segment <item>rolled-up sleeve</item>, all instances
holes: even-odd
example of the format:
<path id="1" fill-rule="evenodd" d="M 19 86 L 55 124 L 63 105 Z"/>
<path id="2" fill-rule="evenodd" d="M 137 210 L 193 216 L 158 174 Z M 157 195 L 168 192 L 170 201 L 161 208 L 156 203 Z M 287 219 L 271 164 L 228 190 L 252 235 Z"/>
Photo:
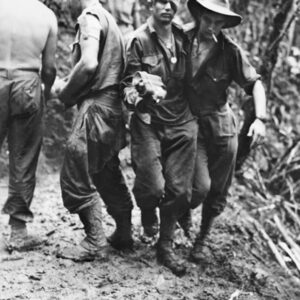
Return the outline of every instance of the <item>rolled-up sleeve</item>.
<path id="1" fill-rule="evenodd" d="M 130 86 L 132 82 L 132 78 L 135 73 L 142 70 L 142 46 L 139 40 L 135 38 L 133 38 L 128 44 L 126 52 L 127 60 L 125 70 L 125 76 L 123 81 L 122 82 L 123 87 Z"/>
<path id="2" fill-rule="evenodd" d="M 234 55 L 233 59 L 232 66 L 234 69 L 232 71 L 233 76 L 233 80 L 240 86 L 244 89 L 247 94 L 251 95 L 252 93 L 253 88 L 254 84 L 257 80 L 261 79 L 261 76 L 257 73 L 255 69 L 250 63 L 245 53 L 242 49 L 237 46 L 234 49 Z"/>
<path id="3" fill-rule="evenodd" d="M 78 26 L 80 29 L 80 40 L 82 39 L 84 40 L 90 38 L 97 39 L 95 40 L 100 40 L 101 33 L 102 27 L 97 16 L 89 12 L 88 12 L 84 14 L 78 19 Z"/>

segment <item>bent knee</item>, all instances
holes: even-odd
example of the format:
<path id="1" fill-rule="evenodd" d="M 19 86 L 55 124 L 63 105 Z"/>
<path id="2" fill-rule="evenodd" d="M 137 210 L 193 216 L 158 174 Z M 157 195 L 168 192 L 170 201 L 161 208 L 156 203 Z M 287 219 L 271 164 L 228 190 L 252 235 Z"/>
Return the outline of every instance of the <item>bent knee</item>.
<path id="1" fill-rule="evenodd" d="M 157 186 L 150 188 L 144 188 L 136 186 L 134 186 L 133 191 L 134 196 L 136 200 L 137 205 L 142 209 L 152 208 L 157 207 L 164 194 L 164 190 L 163 186 Z"/>
<path id="2" fill-rule="evenodd" d="M 195 208 L 204 202 L 207 197 L 208 194 L 210 189 L 210 184 L 208 183 L 198 187 L 193 187 L 191 201 L 191 208 L 193 209 Z"/>

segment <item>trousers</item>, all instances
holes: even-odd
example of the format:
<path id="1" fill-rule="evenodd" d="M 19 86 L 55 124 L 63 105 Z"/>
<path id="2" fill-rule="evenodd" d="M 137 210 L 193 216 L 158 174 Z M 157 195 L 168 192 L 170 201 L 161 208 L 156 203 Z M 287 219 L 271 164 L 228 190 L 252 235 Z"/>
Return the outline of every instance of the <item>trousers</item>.
<path id="1" fill-rule="evenodd" d="M 42 122 L 43 110 L 43 100 L 41 92 L 41 82 L 38 70 L 24 69 L 16 69 L 12 70 L 0 69 L 0 149 L 6 136 L 7 136 L 9 156 L 9 183 L 8 198 L 2 209 L 2 212 L 20 220 L 27 222 L 33 220 L 33 214 L 30 209 L 36 182 L 36 172 L 37 164 L 42 142 L 43 126 Z"/>
<path id="2" fill-rule="evenodd" d="M 223 211 L 226 205 L 228 191 L 232 181 L 235 165 L 238 144 L 237 131 L 237 124 L 232 110 L 226 105 L 223 109 L 205 114 L 201 115 L 198 120 L 199 127 L 197 145 L 197 153 L 192 197 L 191 204 L 191 208 L 195 208 L 202 203 L 213 215 L 217 216 Z"/>
<path id="3" fill-rule="evenodd" d="M 115 215 L 132 209 L 132 200 L 119 166 L 118 152 L 124 146 L 125 140 L 125 127 L 122 114 L 121 101 L 119 105 L 109 105 L 109 103 L 117 103 L 116 99 L 119 95 L 114 91 L 106 91 L 97 97 L 84 100 L 80 107 L 74 123 L 72 131 L 67 143 L 60 179 L 62 194 L 64 205 L 71 213 L 77 213 L 84 208 L 94 204 L 102 198 L 107 207 L 108 213 Z"/>
<path id="4" fill-rule="evenodd" d="M 140 120 L 138 116 L 134 114 L 131 120 L 131 138 L 132 144 L 131 148 L 133 168 L 136 175 L 133 191 L 137 204 L 142 210 L 153 209 L 157 207 L 172 212 L 178 217 L 182 215 L 190 205 L 192 187 L 192 183 L 196 153 L 197 129 L 197 122 L 194 120 L 178 125 L 174 126 L 158 124 L 146 124 Z"/>

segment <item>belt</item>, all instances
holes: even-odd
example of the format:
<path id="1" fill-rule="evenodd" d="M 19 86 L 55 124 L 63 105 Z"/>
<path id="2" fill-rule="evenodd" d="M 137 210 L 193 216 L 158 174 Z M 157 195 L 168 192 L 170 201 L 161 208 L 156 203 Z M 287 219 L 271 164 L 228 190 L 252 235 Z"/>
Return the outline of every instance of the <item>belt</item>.
<path id="1" fill-rule="evenodd" d="M 222 113 L 226 113 L 230 111 L 230 105 L 227 103 L 223 104 L 225 105 L 213 106 L 209 108 L 199 109 L 198 108 L 197 115 L 198 116 L 204 116 L 213 114 Z"/>
<path id="2" fill-rule="evenodd" d="M 26 68 L 10 69 L 0 68 L 0 74 L 5 77 L 8 78 L 13 78 L 14 75 L 21 75 L 25 73 L 39 73 L 39 69 L 35 68 Z"/>
<path id="3" fill-rule="evenodd" d="M 80 102 L 91 99 L 98 100 L 99 100 L 99 103 L 112 107 L 119 108 L 123 107 L 121 105 L 122 101 L 120 98 L 120 94 L 119 85 L 113 85 L 97 91 L 92 91 L 90 92 L 82 98 Z M 112 96 L 111 92 L 112 93 L 114 94 Z"/>

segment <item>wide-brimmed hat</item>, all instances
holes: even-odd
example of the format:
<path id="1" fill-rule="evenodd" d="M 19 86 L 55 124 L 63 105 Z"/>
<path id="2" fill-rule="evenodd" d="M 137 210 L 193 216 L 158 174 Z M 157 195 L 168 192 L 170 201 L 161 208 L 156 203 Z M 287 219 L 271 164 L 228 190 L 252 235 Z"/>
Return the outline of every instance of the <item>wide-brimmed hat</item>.
<path id="1" fill-rule="evenodd" d="M 234 12 L 230 9 L 230 5 L 228 0 L 188 0 L 188 7 L 193 16 L 195 13 L 193 4 L 197 4 L 206 9 L 215 13 L 217 13 L 226 16 L 227 18 L 226 24 L 222 28 L 227 28 L 236 26 L 240 24 L 242 20 L 242 17 L 238 14 Z"/>

